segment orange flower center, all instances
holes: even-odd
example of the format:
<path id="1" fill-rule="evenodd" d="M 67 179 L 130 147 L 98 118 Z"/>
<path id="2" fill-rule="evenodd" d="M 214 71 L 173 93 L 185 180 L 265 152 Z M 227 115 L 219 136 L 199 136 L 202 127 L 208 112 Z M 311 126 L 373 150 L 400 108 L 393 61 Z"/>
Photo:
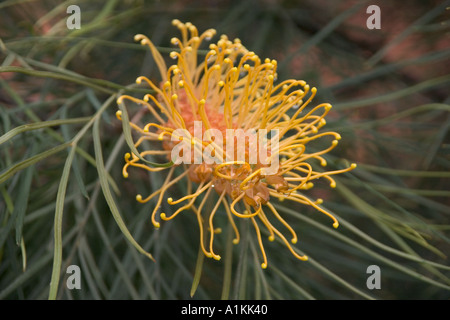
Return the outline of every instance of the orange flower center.
<path id="1" fill-rule="evenodd" d="M 288 182 L 280 175 L 262 176 L 258 174 L 254 174 L 255 171 L 265 166 L 258 159 L 258 163 L 251 165 L 249 164 L 250 154 L 254 150 L 252 143 L 259 143 L 245 139 L 244 154 L 245 163 L 235 162 L 220 168 L 221 175 L 215 174 L 218 163 L 209 164 L 205 162 L 198 164 L 194 162 L 194 150 L 191 150 L 191 159 L 188 170 L 188 177 L 192 182 L 199 183 L 212 181 L 215 191 L 219 194 L 225 192 L 233 199 L 235 199 L 244 193 L 243 198 L 247 203 L 253 207 L 259 207 L 261 203 L 264 204 L 270 199 L 268 185 L 272 185 L 276 190 L 281 192 L 288 189 Z M 180 89 L 177 94 L 178 98 L 177 100 L 179 112 L 182 117 L 187 130 L 192 137 L 197 134 L 195 126 L 195 122 L 200 120 L 199 112 L 197 108 L 195 113 L 188 99 L 184 89 Z M 204 108 L 209 124 L 212 129 L 218 130 L 222 133 L 223 141 L 222 140 L 224 154 L 226 154 L 226 135 L 227 126 L 225 122 L 223 114 L 214 110 L 206 102 Z M 170 151 L 181 142 L 170 140 L 163 140 L 163 149 Z M 164 125 L 166 127 L 177 129 L 175 125 L 168 120 Z M 202 148 L 206 148 L 211 142 L 202 140 Z M 234 159 L 237 159 L 238 149 L 234 147 Z M 201 136 L 203 137 L 207 128 L 202 126 Z M 233 136 L 235 146 L 237 143 L 238 136 Z M 251 179 L 247 179 L 253 173 L 254 175 Z M 241 185 L 246 178 L 245 186 Z"/>

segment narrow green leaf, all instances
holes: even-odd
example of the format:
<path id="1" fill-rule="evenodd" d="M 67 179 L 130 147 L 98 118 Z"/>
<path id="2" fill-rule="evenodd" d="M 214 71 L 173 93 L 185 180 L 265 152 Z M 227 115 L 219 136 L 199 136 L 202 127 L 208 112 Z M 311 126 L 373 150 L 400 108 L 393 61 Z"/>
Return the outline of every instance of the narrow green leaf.
<path id="1" fill-rule="evenodd" d="M 14 210 L 14 206 L 13 201 L 11 196 L 6 189 L 5 185 L 0 185 L 0 191 L 6 206 L 3 211 L 4 212 L 4 216 L 1 222 L 0 229 L 1 227 L 0 238 L 0 263 L 2 262 L 3 254 L 3 246 L 5 241 L 8 236 L 10 231 L 13 227 L 14 223 L 14 219 L 11 218 Z"/>
<path id="2" fill-rule="evenodd" d="M 230 292 L 231 286 L 232 263 L 232 257 L 233 257 L 232 253 L 234 245 L 233 242 L 233 229 L 230 225 L 228 228 L 227 235 L 227 239 L 225 253 L 224 264 L 225 262 L 223 277 L 223 285 L 222 289 L 221 298 L 223 300 L 228 300 Z"/>
<path id="3" fill-rule="evenodd" d="M 100 182 L 104 196 L 114 218 L 120 229 L 125 236 L 136 249 L 143 254 L 149 258 L 154 261 L 154 259 L 152 255 L 144 250 L 136 241 L 130 233 L 125 224 L 116 205 L 110 190 L 108 182 L 106 169 L 104 166 L 100 137 L 99 128 L 99 119 L 98 117 L 94 123 L 93 130 L 93 137 L 95 154 L 98 173 Z"/>
<path id="4" fill-rule="evenodd" d="M 417 177 L 440 178 L 450 178 L 450 172 L 446 171 L 428 171 L 412 170 L 396 169 L 378 166 L 367 164 L 358 163 L 358 168 L 362 168 L 381 174 L 385 174 L 397 176 Z"/>
<path id="5" fill-rule="evenodd" d="M 89 121 L 91 117 L 85 117 L 81 118 L 63 119 L 45 121 L 27 124 L 16 127 L 7 132 L 0 137 L 0 145 L 6 142 L 11 139 L 15 136 L 21 133 L 34 130 L 67 124 L 71 124 L 82 123 Z"/>
<path id="6" fill-rule="evenodd" d="M 6 66 L 8 67 L 0 67 L 0 72 L 15 72 L 33 76 L 46 78 L 50 78 L 67 81 L 76 83 L 85 86 L 90 87 L 99 91 L 111 94 L 115 92 L 110 89 L 108 89 L 100 85 L 94 84 L 90 79 L 86 78 L 71 77 L 66 75 L 53 72 L 28 69 L 20 67 Z"/>
<path id="7" fill-rule="evenodd" d="M 20 245 L 22 257 L 22 271 L 24 272 L 26 271 L 27 263 L 27 259 L 26 248 L 25 244 L 24 239 L 25 238 L 21 237 Z"/>
<path id="8" fill-rule="evenodd" d="M 34 164 L 35 163 L 40 161 L 61 151 L 70 146 L 72 142 L 67 142 L 50 149 L 36 155 L 20 162 L 12 166 L 0 174 L 0 185 L 7 180 L 17 172 L 26 168 Z"/>
<path id="9" fill-rule="evenodd" d="M 38 65 L 52 71 L 44 71 L 21 67 L 9 66 L 0 67 L 0 73 L 5 72 L 14 72 L 39 77 L 56 79 L 71 82 L 109 94 L 113 94 L 120 90 L 142 93 L 148 93 L 149 89 L 127 87 L 102 79 L 89 78 L 63 68 L 40 62 L 30 59 L 24 59 L 32 65 Z"/>
<path id="10" fill-rule="evenodd" d="M 54 222 L 54 250 L 53 267 L 50 285 L 49 300 L 53 300 L 56 299 L 60 276 L 62 260 L 62 223 L 64 207 L 65 198 L 67 186 L 73 159 L 76 151 L 73 145 L 66 160 L 62 175 L 60 181 L 56 199 L 56 204 Z"/>
<path id="11" fill-rule="evenodd" d="M 16 244 L 19 246 L 22 238 L 22 232 L 23 224 L 25 213 L 27 209 L 32 179 L 33 174 L 34 170 L 34 166 L 30 166 L 25 170 L 23 171 L 22 180 L 18 192 L 17 197 L 15 200 L 16 205 L 14 206 L 13 217 L 15 221 L 16 233 Z"/>
<path id="12" fill-rule="evenodd" d="M 365 98 L 352 101 L 345 102 L 334 104 L 334 108 L 341 110 L 364 107 L 380 103 L 384 103 L 395 100 L 415 94 L 422 91 L 428 90 L 434 87 L 441 86 L 450 83 L 450 75 L 445 75 L 437 78 L 426 80 L 417 84 L 392 92 L 382 95 L 378 95 L 374 97 Z"/>
<path id="13" fill-rule="evenodd" d="M 191 298 L 193 297 L 198 287 L 201 278 L 204 260 L 205 255 L 204 254 L 200 247 L 198 253 L 197 261 L 195 270 L 193 282 L 191 287 L 190 294 Z"/>

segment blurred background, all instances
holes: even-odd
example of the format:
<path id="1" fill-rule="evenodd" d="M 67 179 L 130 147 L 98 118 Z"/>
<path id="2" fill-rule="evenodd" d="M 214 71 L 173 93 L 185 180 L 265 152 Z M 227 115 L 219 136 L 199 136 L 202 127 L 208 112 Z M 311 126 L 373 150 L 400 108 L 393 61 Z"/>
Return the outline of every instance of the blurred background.
<path id="1" fill-rule="evenodd" d="M 0 1 L 0 299 L 191 299 L 239 299 L 450 299 L 450 222 L 450 149 L 449 138 L 450 116 L 450 1 L 348 1 L 284 1 L 280 0 L 210 1 L 95 1 Z M 337 177 L 337 188 L 332 190 L 326 182 L 318 183 L 309 196 L 323 198 L 325 207 L 338 217 L 341 226 L 335 230 L 327 219 L 310 208 L 290 203 L 276 203 L 277 208 L 299 234 L 297 247 L 311 258 L 306 262 L 296 260 L 281 242 L 265 243 L 270 266 L 265 271 L 260 268 L 260 255 L 255 235 L 245 222 L 241 222 L 243 238 L 239 245 L 230 245 L 230 231 L 223 208 L 216 216 L 223 232 L 214 238 L 221 261 L 199 258 L 199 233 L 195 214 L 188 211 L 155 230 L 149 219 L 154 203 L 140 204 L 134 199 L 137 193 L 150 194 L 165 177 L 158 174 L 135 173 L 127 179 L 122 178 L 123 154 L 129 150 L 123 138 L 121 122 L 116 119 L 117 104 L 109 98 L 122 90 L 142 98 L 143 90 L 128 87 L 141 74 L 157 81 L 159 75 L 148 49 L 133 41 L 136 33 L 146 34 L 169 61 L 170 39 L 180 33 L 170 24 L 174 18 L 195 24 L 200 31 L 215 27 L 218 34 L 211 42 L 217 41 L 222 33 L 240 39 L 248 50 L 278 61 L 278 80 L 302 79 L 319 90 L 313 105 L 328 101 L 334 106 L 327 119 L 326 129 L 339 132 L 343 139 L 327 157 L 329 171 L 356 162 L 359 168 Z M 66 22 L 70 15 L 66 10 L 73 3 L 81 8 L 81 29 L 68 30 Z M 68 289 L 68 265 L 78 265 L 81 271 L 81 290 Z M 372 265 L 380 266 L 381 289 L 367 288 L 367 268 Z M 368 5 L 378 5 L 381 13 L 381 29 L 368 29 Z M 170 189 L 174 195 L 183 194 L 185 183 Z M 153 261 L 139 251 L 138 246 L 155 257 Z"/>

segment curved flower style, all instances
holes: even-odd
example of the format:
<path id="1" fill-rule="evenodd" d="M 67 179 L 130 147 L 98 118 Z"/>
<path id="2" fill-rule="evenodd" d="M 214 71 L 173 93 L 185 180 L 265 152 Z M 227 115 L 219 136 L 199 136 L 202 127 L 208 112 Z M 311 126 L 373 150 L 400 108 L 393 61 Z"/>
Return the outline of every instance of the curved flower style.
<path id="1" fill-rule="evenodd" d="M 240 236 L 234 218 L 250 219 L 256 231 L 263 258 L 262 268 L 267 268 L 267 259 L 262 240 L 260 226 L 267 228 L 270 242 L 279 236 L 294 256 L 301 260 L 307 260 L 307 256 L 298 254 L 291 245 L 297 243 L 297 234 L 281 216 L 271 202 L 272 198 L 285 199 L 311 206 L 331 218 L 336 229 L 339 225 L 335 217 L 321 207 L 322 199 L 311 200 L 301 192 L 313 187 L 312 181 L 321 178 L 327 179 L 333 188 L 337 185 L 331 176 L 356 168 L 355 163 L 343 170 L 320 172 L 314 170 L 310 162 L 318 161 L 322 166 L 326 166 L 326 161 L 322 156 L 337 146 L 340 135 L 334 132 L 318 132 L 326 123 L 324 118 L 332 107 L 327 103 L 307 108 L 316 93 L 316 88 L 312 88 L 301 80 L 286 80 L 276 85 L 277 61 L 268 59 L 262 60 L 253 52 L 247 50 L 238 39 L 231 41 L 224 34 L 216 44 L 211 44 L 201 60 L 199 49 L 201 43 L 213 37 L 216 33 L 213 28 L 199 34 L 195 25 L 174 20 L 173 24 L 180 30 L 182 38 L 172 38 L 171 43 L 179 48 L 169 55 L 178 62 L 167 68 L 164 59 L 150 40 L 143 35 L 136 35 L 134 39 L 149 47 L 163 79 L 160 86 L 143 76 L 137 78 L 137 84 L 146 83 L 155 94 L 146 94 L 141 100 L 124 94 L 117 101 L 120 106 L 126 99 L 146 107 L 155 120 L 142 127 L 132 122 L 128 124 L 141 136 L 135 143 L 135 150 L 142 148 L 145 141 L 161 141 L 161 149 L 126 153 L 122 176 L 128 177 L 128 167 L 137 167 L 153 172 L 168 170 L 167 176 L 162 187 L 146 197 L 136 196 L 137 201 L 144 203 L 156 197 L 157 201 L 151 217 L 152 223 L 158 228 L 157 214 L 165 195 L 170 187 L 183 179 L 188 180 L 188 194 L 176 200 L 170 197 L 166 200 L 171 205 L 186 203 L 169 215 L 160 212 L 160 220 L 171 220 L 184 210 L 191 209 L 196 213 L 200 230 L 201 248 L 206 256 L 219 260 L 220 256 L 213 251 L 214 236 L 220 229 L 215 229 L 213 219 L 221 203 L 235 232 L 234 244 L 239 243 Z M 175 165 L 169 166 L 152 166 L 145 161 L 144 156 L 166 155 Z M 324 150 L 308 153 L 307 146 L 319 138 L 332 137 L 331 145 Z M 291 236 L 290 243 L 284 234 L 274 226 L 273 219 L 278 220 Z M 175 168 L 182 165 L 187 169 L 178 176 L 174 176 Z M 215 205 L 205 211 L 207 199 L 215 201 Z M 209 243 L 205 243 L 205 228 L 209 233 Z M 121 121 L 123 113 L 119 110 L 116 115 Z M 270 139 L 260 134 L 270 132 Z M 235 143 L 240 143 L 240 148 L 234 148 Z"/>

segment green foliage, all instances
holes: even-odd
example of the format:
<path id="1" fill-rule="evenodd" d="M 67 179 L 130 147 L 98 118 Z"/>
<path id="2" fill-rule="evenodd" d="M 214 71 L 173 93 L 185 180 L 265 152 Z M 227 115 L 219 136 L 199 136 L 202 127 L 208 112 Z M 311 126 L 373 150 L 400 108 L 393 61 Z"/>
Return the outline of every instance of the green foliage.
<path id="1" fill-rule="evenodd" d="M 366 29 L 366 2 L 350 5 L 345 1 L 226 1 L 192 3 L 187 1 L 78 1 L 81 11 L 81 30 L 68 30 L 66 25 L 68 1 L 10 1 L 0 3 L 0 299 L 187 299 L 309 299 L 450 299 L 449 179 L 450 77 L 450 48 L 442 39 L 448 36 L 448 3 L 412 1 L 406 9 L 400 1 L 381 3 L 382 27 L 379 31 Z M 242 238 L 238 245 L 232 243 L 233 234 L 223 207 L 215 216 L 223 232 L 215 237 L 221 261 L 205 258 L 200 251 L 196 216 L 188 211 L 154 229 L 149 219 L 154 203 L 140 204 L 135 199 L 137 193 L 154 191 L 164 180 L 161 175 L 132 172 L 127 180 L 122 177 L 123 155 L 130 150 L 130 132 L 122 130 L 122 123 L 114 116 L 119 107 L 115 101 L 120 93 L 143 95 L 148 90 L 133 83 L 139 75 L 157 78 L 157 69 L 145 47 L 133 42 L 134 33 L 149 35 L 163 53 L 171 52 L 170 38 L 179 34 L 170 21 L 175 18 L 193 23 L 201 30 L 214 28 L 232 38 L 240 38 L 245 46 L 259 55 L 276 59 L 279 64 L 278 79 L 300 78 L 318 88 L 317 102 L 328 101 L 334 106 L 326 127 L 343 135 L 339 145 L 327 159 L 330 168 L 340 169 L 348 162 L 357 162 L 358 168 L 337 178 L 337 188 L 318 183 L 316 194 L 325 200 L 323 205 L 338 218 L 340 226 L 337 230 L 315 210 L 296 204 L 280 202 L 273 203 L 299 234 L 298 252 L 309 256 L 306 262 L 295 260 L 281 241 L 265 242 L 269 266 L 263 271 L 257 239 L 247 221 L 239 221 Z M 66 268 L 73 264 L 81 266 L 82 290 L 68 290 Z M 372 264 L 381 268 L 381 289 L 368 290 L 366 269 Z M 184 194 L 186 185 L 180 184 L 170 189 L 175 196 Z M 166 213 L 173 209 L 163 204 Z"/>

